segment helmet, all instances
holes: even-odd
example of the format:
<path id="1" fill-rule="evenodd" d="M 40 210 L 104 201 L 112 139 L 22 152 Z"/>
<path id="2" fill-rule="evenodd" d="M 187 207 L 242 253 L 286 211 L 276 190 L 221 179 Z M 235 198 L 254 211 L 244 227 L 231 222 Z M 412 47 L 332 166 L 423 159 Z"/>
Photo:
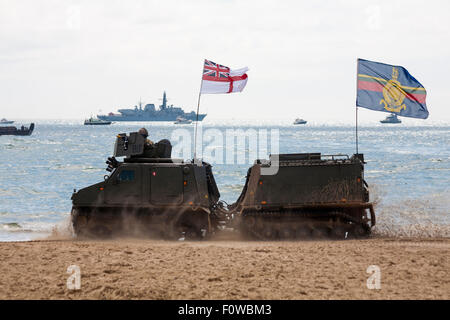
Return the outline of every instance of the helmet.
<path id="1" fill-rule="evenodd" d="M 148 133 L 147 129 L 143 128 L 142 128 L 140 129 L 139 129 L 138 133 L 144 136 L 145 138 L 148 137 Z"/>

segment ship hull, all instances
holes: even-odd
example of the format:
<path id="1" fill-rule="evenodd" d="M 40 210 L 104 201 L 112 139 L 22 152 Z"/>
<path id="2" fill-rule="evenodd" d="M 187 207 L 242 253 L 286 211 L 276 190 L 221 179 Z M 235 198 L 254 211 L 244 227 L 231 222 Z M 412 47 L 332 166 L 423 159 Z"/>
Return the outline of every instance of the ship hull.
<path id="1" fill-rule="evenodd" d="M 178 114 L 174 114 L 176 115 L 168 115 L 146 116 L 130 116 L 116 115 L 112 116 L 104 115 L 98 115 L 98 118 L 102 120 L 111 121 L 176 121 L 177 117 L 181 116 Z M 188 120 L 196 121 L 196 116 L 194 113 L 193 115 L 189 114 L 186 114 L 182 117 Z M 198 121 L 202 121 L 205 118 L 206 114 L 199 114 L 198 117 Z"/>
<path id="2" fill-rule="evenodd" d="M 107 121 L 103 122 L 85 122 L 84 125 L 110 125 L 111 123 L 111 121 Z"/>
<path id="3" fill-rule="evenodd" d="M 16 127 L 12 126 L 8 126 L 0 127 L 0 136 L 3 135 L 10 135 L 23 136 L 27 136 L 31 135 L 34 129 L 34 123 L 30 123 L 32 124 L 27 128 L 24 127 L 24 128 L 17 129 Z"/>

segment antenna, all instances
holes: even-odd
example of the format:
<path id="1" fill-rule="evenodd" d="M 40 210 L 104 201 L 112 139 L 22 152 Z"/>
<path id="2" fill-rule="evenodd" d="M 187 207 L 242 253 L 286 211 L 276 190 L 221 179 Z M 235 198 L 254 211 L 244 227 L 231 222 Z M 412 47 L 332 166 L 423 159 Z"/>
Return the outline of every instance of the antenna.
<path id="1" fill-rule="evenodd" d="M 162 105 L 160 105 L 160 109 L 164 109 L 168 106 L 167 105 L 168 100 L 166 96 L 166 92 L 164 90 L 163 94 L 163 98 L 162 99 L 160 98 L 157 100 L 162 100 Z"/>

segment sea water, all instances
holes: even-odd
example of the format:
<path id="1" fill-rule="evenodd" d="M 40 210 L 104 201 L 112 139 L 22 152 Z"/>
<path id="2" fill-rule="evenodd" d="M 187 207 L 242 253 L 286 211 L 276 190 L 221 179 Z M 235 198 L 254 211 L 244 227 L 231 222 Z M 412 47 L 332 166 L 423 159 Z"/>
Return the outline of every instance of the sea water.
<path id="1" fill-rule="evenodd" d="M 175 130 L 187 130 L 193 137 L 194 125 L 175 125 L 171 123 L 115 123 L 109 126 L 85 126 L 78 121 L 42 121 L 36 121 L 36 129 L 31 136 L 0 136 L 0 241 L 13 241 L 35 239 L 49 234 L 55 229 L 69 224 L 72 191 L 101 181 L 107 172 L 105 160 L 112 155 L 115 138 L 118 133 L 136 131 L 143 126 L 147 128 L 153 141 L 172 137 Z M 359 126 L 359 151 L 365 155 L 365 179 L 370 186 L 371 198 L 376 204 L 377 224 L 375 234 L 391 236 L 450 236 L 450 124 L 443 124 L 420 126 L 409 126 L 402 124 L 375 124 Z M 211 129 L 218 129 L 225 138 L 227 129 L 235 129 L 277 132 L 279 153 L 320 152 L 324 154 L 355 154 L 355 127 L 350 125 L 320 125 L 316 124 L 294 125 L 290 122 L 271 123 L 271 122 L 204 121 L 202 128 L 203 133 Z M 248 144 L 241 152 L 247 153 L 247 163 L 212 161 L 213 171 L 223 200 L 231 204 L 237 199 L 242 189 L 247 171 L 254 159 L 248 159 L 251 153 Z M 225 142 L 216 142 L 212 147 L 223 152 L 233 152 Z M 173 155 L 180 155 L 180 145 L 174 144 Z M 266 154 L 258 156 L 269 159 L 270 145 Z M 202 141 L 202 147 L 208 147 L 208 141 Z M 205 157 L 205 161 L 215 160 Z"/>

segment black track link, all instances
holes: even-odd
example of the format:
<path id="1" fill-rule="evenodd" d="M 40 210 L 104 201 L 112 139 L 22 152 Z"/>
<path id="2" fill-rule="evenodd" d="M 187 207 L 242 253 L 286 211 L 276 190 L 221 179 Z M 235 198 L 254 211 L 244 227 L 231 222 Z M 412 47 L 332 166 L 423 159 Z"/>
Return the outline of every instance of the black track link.
<path id="1" fill-rule="evenodd" d="M 371 230 L 370 226 L 365 222 L 360 219 L 357 219 L 343 212 L 316 212 L 294 211 L 289 211 L 285 212 L 281 211 L 250 211 L 244 213 L 241 218 L 244 220 L 248 217 L 252 217 L 256 218 L 256 223 L 259 221 L 266 225 L 274 227 L 278 223 L 287 221 L 301 223 L 308 223 L 312 225 L 316 222 L 318 226 L 324 219 L 333 219 L 340 218 L 342 221 L 341 226 L 348 228 L 349 224 L 350 223 L 354 224 L 353 230 L 359 225 L 362 229 L 363 234 L 357 235 L 357 237 L 369 236 Z M 243 221 L 243 232 L 254 238 L 261 240 L 274 240 L 274 238 L 268 238 L 255 227 L 251 228 L 247 227 Z M 283 240 L 283 236 L 279 235 L 277 239 Z"/>

